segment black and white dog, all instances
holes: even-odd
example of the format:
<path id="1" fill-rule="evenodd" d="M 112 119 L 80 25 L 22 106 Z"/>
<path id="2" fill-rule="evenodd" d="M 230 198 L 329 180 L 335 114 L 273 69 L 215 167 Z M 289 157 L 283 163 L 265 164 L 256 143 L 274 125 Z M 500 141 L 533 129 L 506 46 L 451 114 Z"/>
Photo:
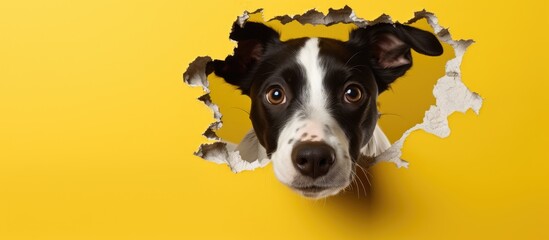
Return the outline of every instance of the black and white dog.
<path id="1" fill-rule="evenodd" d="M 306 197 L 317 198 L 333 195 L 347 187 L 353 179 L 356 161 L 362 156 L 376 156 L 391 145 L 377 125 L 378 118 L 377 97 L 412 66 L 411 49 L 424 55 L 437 56 L 443 54 L 442 46 L 432 33 L 401 24 L 382 23 L 353 30 L 347 42 L 324 38 L 303 38 L 280 41 L 278 32 L 260 23 L 248 22 L 242 27 L 235 23 L 229 38 L 239 42 L 232 56 L 211 62 L 207 66 L 228 83 L 237 86 L 252 102 L 250 114 L 253 129 L 238 147 L 244 159 L 252 160 L 266 158 L 273 162 L 275 174 L 280 181 Z"/>

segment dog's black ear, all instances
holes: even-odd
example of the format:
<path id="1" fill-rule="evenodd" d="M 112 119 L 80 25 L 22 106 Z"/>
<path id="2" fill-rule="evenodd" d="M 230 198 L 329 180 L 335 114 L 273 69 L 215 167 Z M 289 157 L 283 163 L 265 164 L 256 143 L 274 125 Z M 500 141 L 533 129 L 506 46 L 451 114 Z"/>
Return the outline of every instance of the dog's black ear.
<path id="1" fill-rule="evenodd" d="M 224 78 L 227 83 L 237 86 L 241 90 L 243 94 L 249 95 L 249 93 L 251 82 L 248 76 L 251 70 L 262 57 L 269 46 L 280 43 L 279 39 L 280 35 L 274 30 L 260 23 L 250 22 L 245 23 L 242 28 L 236 21 L 232 26 L 232 31 L 230 35 L 230 39 L 237 41 L 237 46 L 234 50 L 234 54 L 226 57 L 225 60 L 215 60 L 208 63 L 207 69 L 210 69 L 209 72 L 213 71 L 218 76 Z"/>
<path id="2" fill-rule="evenodd" d="M 379 93 L 387 89 L 391 83 L 404 74 L 412 65 L 412 58 L 410 49 L 414 49 L 418 53 L 430 56 L 438 56 L 443 53 L 443 49 L 437 38 L 430 32 L 397 23 L 395 24 L 382 23 L 354 30 L 350 34 L 348 44 L 357 50 L 366 54 L 375 75 Z"/>

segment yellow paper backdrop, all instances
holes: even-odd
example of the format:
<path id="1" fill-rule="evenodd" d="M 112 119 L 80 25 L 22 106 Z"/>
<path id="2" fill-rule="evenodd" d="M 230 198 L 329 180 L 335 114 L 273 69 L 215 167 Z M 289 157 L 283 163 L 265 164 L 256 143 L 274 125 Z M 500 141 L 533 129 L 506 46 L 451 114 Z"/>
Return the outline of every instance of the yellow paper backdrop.
<path id="1" fill-rule="evenodd" d="M 505 239 L 547 239 L 549 222 L 549 157 L 546 151 L 548 114 L 547 33 L 549 20 L 547 3 L 540 1 L 491 2 L 467 1 L 242 1 L 14 1 L 0 3 L 0 239 L 457 239 L 472 238 Z M 227 39 L 231 23 L 244 11 L 263 8 L 267 19 L 282 14 L 300 14 L 313 7 L 325 12 L 330 7 L 339 8 L 350 5 L 361 18 L 373 19 L 385 12 L 401 22 L 410 19 L 415 11 L 426 9 L 437 14 L 441 25 L 449 27 L 453 37 L 476 40 L 466 53 L 462 67 L 463 81 L 474 91 L 480 92 L 485 101 L 480 115 L 456 113 L 450 117 L 451 136 L 444 140 L 422 132 L 414 133 L 405 144 L 404 158 L 411 162 L 410 169 L 396 169 L 392 164 L 379 164 L 373 168 L 372 195 L 356 199 L 351 191 L 327 200 L 313 201 L 302 198 L 277 181 L 270 167 L 234 175 L 228 168 L 205 161 L 191 154 L 204 139 L 201 134 L 213 118 L 209 109 L 196 100 L 203 90 L 182 84 L 182 73 L 196 56 L 207 55 L 222 59 L 234 46 Z"/>

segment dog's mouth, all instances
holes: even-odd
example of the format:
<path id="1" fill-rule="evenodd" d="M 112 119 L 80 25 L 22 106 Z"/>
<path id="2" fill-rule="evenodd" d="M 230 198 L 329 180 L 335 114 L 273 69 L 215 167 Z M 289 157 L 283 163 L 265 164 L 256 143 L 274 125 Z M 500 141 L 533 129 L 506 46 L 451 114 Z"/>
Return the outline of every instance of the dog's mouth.
<path id="1" fill-rule="evenodd" d="M 314 185 L 308 185 L 306 186 L 290 186 L 293 190 L 299 193 L 305 197 L 315 199 L 326 197 L 336 194 L 344 187 L 330 187 Z"/>
<path id="2" fill-rule="evenodd" d="M 326 189 L 328 188 L 326 187 L 324 187 L 313 185 L 309 186 L 301 187 L 296 187 L 294 186 L 293 188 L 300 191 L 304 192 L 317 193 Z"/>

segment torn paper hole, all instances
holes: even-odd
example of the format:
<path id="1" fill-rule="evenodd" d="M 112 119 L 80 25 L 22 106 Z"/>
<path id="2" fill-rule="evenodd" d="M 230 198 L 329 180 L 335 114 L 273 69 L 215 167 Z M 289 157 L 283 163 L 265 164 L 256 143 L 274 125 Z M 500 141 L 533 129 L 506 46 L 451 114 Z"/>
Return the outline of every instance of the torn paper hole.
<path id="1" fill-rule="evenodd" d="M 450 45 L 454 49 L 455 57 L 446 63 L 444 76 L 440 77 L 434 87 L 433 92 L 435 103 L 426 111 L 422 122 L 405 131 L 400 138 L 393 143 L 390 147 L 370 161 L 370 165 L 385 161 L 392 162 L 399 167 L 407 167 L 408 163 L 400 158 L 402 154 L 402 148 L 405 140 L 412 132 L 420 129 L 443 138 L 450 134 L 447 117 L 455 111 L 464 112 L 471 108 L 478 115 L 482 102 L 481 97 L 467 88 L 461 80 L 460 66 L 463 55 L 468 46 L 474 42 L 470 40 L 453 40 L 449 32 L 438 24 L 438 19 L 431 13 L 424 10 L 415 13 L 415 17 L 404 24 L 411 24 L 421 19 L 425 19 L 441 41 Z M 237 149 L 236 144 L 221 139 L 216 133 L 223 125 L 221 112 L 217 105 L 210 99 L 210 87 L 206 73 L 212 69 L 206 69 L 206 64 L 213 60 L 209 57 L 198 57 L 189 66 L 184 75 L 184 81 L 191 86 L 199 86 L 203 88 L 205 94 L 198 99 L 203 102 L 212 110 L 215 121 L 210 124 L 203 134 L 210 142 L 202 144 L 194 154 L 207 160 L 221 164 L 227 164 L 233 172 L 238 172 L 264 166 L 270 162 L 260 150 L 257 141 L 252 140 L 253 135 L 246 135 L 243 141 L 251 140 L 246 149 Z M 347 7 L 337 10 L 330 9 L 327 15 L 315 10 L 311 10 L 302 15 L 298 15 L 291 17 L 287 15 L 276 17 L 268 21 L 279 21 L 282 25 L 296 21 L 302 24 L 324 25 L 328 26 L 340 23 L 349 23 L 361 27 L 383 23 L 393 23 L 389 15 L 383 15 L 373 21 L 367 21 L 356 16 L 351 8 Z M 261 14 L 261 9 L 252 13 L 246 12 L 237 18 L 237 23 L 242 26 L 254 14 Z"/>

